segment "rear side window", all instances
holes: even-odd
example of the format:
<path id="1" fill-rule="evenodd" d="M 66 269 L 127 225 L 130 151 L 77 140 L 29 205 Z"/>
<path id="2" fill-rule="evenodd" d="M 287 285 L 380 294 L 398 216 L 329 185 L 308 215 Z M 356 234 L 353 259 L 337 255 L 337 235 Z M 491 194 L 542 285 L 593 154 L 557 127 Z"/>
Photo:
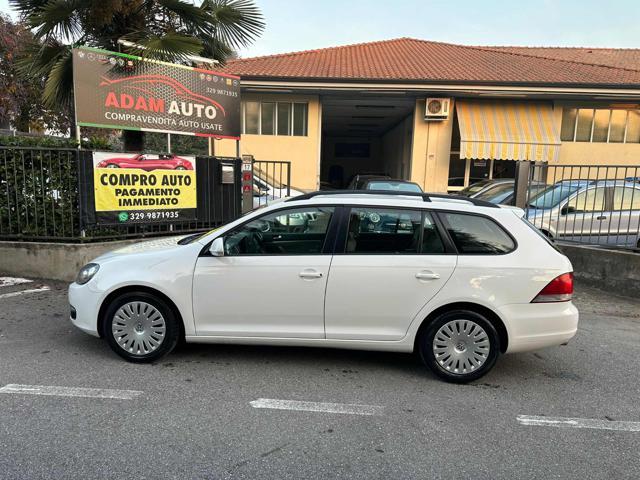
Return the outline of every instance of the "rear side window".
<path id="1" fill-rule="evenodd" d="M 417 210 L 379 208 L 375 207 L 351 208 L 345 251 L 349 254 L 439 254 L 444 253 L 444 245 L 430 214 Z"/>
<path id="2" fill-rule="evenodd" d="M 515 244 L 511 237 L 495 222 L 487 217 L 458 213 L 442 213 L 441 216 L 449 233 L 455 244 L 460 254 L 502 254 L 512 252 L 515 248 Z"/>

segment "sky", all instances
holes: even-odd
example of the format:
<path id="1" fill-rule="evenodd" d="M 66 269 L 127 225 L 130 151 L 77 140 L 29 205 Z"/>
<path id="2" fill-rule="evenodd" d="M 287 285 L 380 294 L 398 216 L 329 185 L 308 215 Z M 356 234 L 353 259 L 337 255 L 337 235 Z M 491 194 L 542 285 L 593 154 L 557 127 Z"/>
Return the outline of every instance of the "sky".
<path id="1" fill-rule="evenodd" d="M 575 46 L 640 48 L 640 2 L 636 0 L 612 0 L 608 1 L 574 0 L 503 1 L 499 0 L 315 0 L 255 0 L 265 16 L 266 28 L 262 36 L 252 45 L 239 51 L 242 57 L 280 53 L 402 37 L 475 45 Z M 0 0 L 0 10 L 8 14 L 9 9 L 7 0 Z"/>

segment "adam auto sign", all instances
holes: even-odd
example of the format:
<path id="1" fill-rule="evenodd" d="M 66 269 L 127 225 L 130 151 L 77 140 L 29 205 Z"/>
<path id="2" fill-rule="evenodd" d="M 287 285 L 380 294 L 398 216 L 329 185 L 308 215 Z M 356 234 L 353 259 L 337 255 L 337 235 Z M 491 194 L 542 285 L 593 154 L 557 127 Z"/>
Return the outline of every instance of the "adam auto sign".
<path id="1" fill-rule="evenodd" d="M 73 68 L 76 122 L 81 126 L 150 131 L 240 139 L 240 92 L 239 77 L 203 69 L 162 62 L 125 54 L 83 47 L 73 50 Z"/>

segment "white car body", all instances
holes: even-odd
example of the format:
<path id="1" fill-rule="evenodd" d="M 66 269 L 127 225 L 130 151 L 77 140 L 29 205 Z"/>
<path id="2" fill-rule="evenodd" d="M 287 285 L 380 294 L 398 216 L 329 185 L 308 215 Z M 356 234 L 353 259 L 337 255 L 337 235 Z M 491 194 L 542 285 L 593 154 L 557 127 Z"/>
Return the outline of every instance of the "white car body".
<path id="1" fill-rule="evenodd" d="M 310 346 L 407 352 L 413 351 L 420 326 L 431 313 L 452 305 L 466 305 L 484 311 L 498 319 L 504 338 L 503 353 L 527 351 L 565 343 L 576 334 L 579 313 L 571 301 L 532 304 L 532 300 L 553 279 L 572 270 L 571 262 L 523 221 L 521 209 L 477 207 L 466 201 L 435 199 L 429 202 L 405 196 L 359 195 L 320 195 L 306 200 L 291 199 L 254 212 L 185 245 L 177 245 L 178 238 L 167 238 L 135 244 L 94 259 L 100 271 L 85 285 L 74 283 L 69 286 L 69 300 L 76 313 L 72 321 L 79 329 L 96 336 L 101 335 L 99 321 L 106 305 L 117 292 L 142 288 L 159 293 L 175 306 L 182 320 L 186 342 Z M 334 206 L 410 208 L 434 212 L 449 211 L 487 216 L 503 227 L 516 241 L 516 249 L 510 253 L 493 255 L 351 255 L 347 254 L 216 256 L 207 255 L 211 242 L 250 220 L 277 210 L 321 206 Z"/>

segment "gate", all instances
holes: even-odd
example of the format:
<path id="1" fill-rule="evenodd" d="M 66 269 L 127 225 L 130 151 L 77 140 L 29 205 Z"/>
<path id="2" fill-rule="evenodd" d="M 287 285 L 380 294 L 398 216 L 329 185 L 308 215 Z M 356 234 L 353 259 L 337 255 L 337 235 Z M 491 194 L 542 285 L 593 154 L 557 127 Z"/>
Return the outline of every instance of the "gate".
<path id="1" fill-rule="evenodd" d="M 253 160 L 253 208 L 259 208 L 267 205 L 277 199 L 288 197 L 299 192 L 291 189 L 291 162 L 287 161 L 275 161 Z"/>

